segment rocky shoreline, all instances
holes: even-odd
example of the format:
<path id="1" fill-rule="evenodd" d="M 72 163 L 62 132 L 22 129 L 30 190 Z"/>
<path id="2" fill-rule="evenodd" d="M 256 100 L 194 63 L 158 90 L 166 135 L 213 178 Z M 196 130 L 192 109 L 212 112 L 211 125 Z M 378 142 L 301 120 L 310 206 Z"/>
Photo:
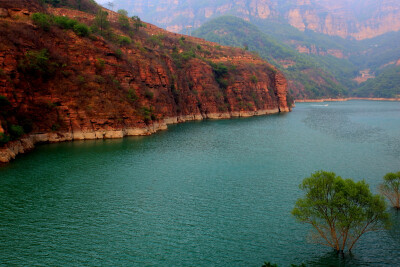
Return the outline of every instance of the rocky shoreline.
<path id="1" fill-rule="evenodd" d="M 198 121 L 210 119 L 226 119 L 244 117 L 248 117 L 265 115 L 276 114 L 282 112 L 288 112 L 289 110 L 270 109 L 268 110 L 248 111 L 217 113 L 186 115 L 175 117 L 166 118 L 162 121 L 151 124 L 144 128 L 125 128 L 112 130 L 84 131 L 59 132 L 39 133 L 33 133 L 22 137 L 21 139 L 9 142 L 4 147 L 0 148 L 0 163 L 8 163 L 16 158 L 20 154 L 26 153 L 34 149 L 36 144 L 45 143 L 54 143 L 79 140 L 112 139 L 122 138 L 126 136 L 146 136 L 163 130 L 167 130 L 168 125 L 182 123 L 188 121 Z"/>
<path id="2" fill-rule="evenodd" d="M 355 100 L 361 100 L 380 101 L 400 101 L 400 98 L 366 98 L 356 97 L 352 97 L 350 98 L 334 98 L 316 99 L 305 99 L 295 100 L 295 102 L 300 103 L 306 103 L 311 102 L 309 103 L 318 102 L 316 103 L 323 102 L 339 102 Z"/>

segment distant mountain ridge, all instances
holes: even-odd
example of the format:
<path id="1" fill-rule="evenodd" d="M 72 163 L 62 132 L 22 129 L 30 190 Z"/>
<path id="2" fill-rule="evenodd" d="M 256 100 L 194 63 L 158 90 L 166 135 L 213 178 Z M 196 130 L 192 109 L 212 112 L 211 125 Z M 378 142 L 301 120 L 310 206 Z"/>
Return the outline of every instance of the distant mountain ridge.
<path id="1" fill-rule="evenodd" d="M 249 21 L 254 20 L 273 20 L 283 22 L 291 25 L 302 31 L 309 30 L 330 35 L 361 40 L 378 36 L 388 32 L 400 30 L 400 1 L 392 0 L 268 0 L 221 0 L 217 1 L 205 0 L 201 1 L 189 0 L 157 0 L 153 1 L 145 0 L 115 0 L 115 7 L 127 9 L 132 14 L 138 15 L 149 21 L 174 32 L 184 32 L 187 27 L 197 28 L 210 18 L 228 14 L 234 15 Z"/>

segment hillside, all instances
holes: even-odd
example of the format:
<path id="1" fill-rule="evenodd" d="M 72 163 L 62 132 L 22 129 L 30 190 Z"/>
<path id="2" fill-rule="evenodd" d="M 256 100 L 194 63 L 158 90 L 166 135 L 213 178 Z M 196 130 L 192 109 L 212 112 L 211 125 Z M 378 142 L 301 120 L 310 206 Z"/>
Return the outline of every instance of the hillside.
<path id="1" fill-rule="evenodd" d="M 289 46 L 275 40 L 268 35 L 263 33 L 254 25 L 239 18 L 232 16 L 223 16 L 209 21 L 193 32 L 193 35 L 210 41 L 217 42 L 223 45 L 235 46 L 257 52 L 262 57 L 266 59 L 282 71 L 288 79 L 289 89 L 291 93 L 296 99 L 325 97 L 340 98 L 347 95 L 347 88 L 337 81 L 331 73 L 329 69 L 312 57 L 298 52 Z"/>
<path id="2" fill-rule="evenodd" d="M 268 29 L 267 34 L 254 25 L 239 18 L 231 16 L 224 16 L 211 20 L 192 33 L 197 36 L 226 45 L 241 47 L 247 46 L 249 50 L 255 51 L 285 73 L 289 81 L 289 89 L 296 99 L 309 98 L 340 98 L 344 96 L 366 97 L 365 89 L 361 89 L 366 81 L 375 84 L 375 90 L 369 90 L 369 97 L 382 97 L 393 98 L 398 96 L 392 82 L 386 78 L 375 83 L 373 79 L 388 67 L 394 67 L 400 59 L 400 48 L 394 44 L 400 42 L 400 32 L 387 33 L 379 37 L 361 41 L 347 40 L 309 32 L 302 33 L 298 30 L 275 23 L 265 23 L 263 29 Z M 313 45 L 312 41 L 319 43 L 319 46 Z"/>
<path id="3" fill-rule="evenodd" d="M 8 161 L 18 153 L 30 148 L 37 142 L 54 142 L 72 140 L 107 138 L 117 138 L 127 135 L 146 135 L 165 128 L 167 124 L 209 118 L 226 118 L 238 116 L 248 116 L 289 111 L 290 104 L 287 100 L 287 85 L 284 76 L 274 67 L 257 56 L 237 48 L 224 47 L 204 40 L 168 32 L 138 19 L 100 9 L 94 2 L 89 0 L 56 2 L 49 1 L 50 5 L 37 1 L 18 0 L 0 3 L 0 107 L 0 144 L 7 147 L 0 150 L 0 161 Z"/>

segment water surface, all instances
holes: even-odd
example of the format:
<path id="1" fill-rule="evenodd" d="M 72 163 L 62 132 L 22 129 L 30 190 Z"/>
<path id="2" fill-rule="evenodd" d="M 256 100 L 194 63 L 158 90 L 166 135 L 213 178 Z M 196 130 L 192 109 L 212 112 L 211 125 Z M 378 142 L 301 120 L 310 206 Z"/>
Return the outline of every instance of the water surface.
<path id="1" fill-rule="evenodd" d="M 391 211 L 396 226 L 393 230 L 365 235 L 359 242 L 351 258 L 337 259 L 330 249 L 307 242 L 308 226 L 297 223 L 290 214 L 296 200 L 303 193 L 297 188 L 303 178 L 320 169 L 335 172 L 345 178 L 366 179 L 374 193 L 385 172 L 400 171 L 400 102 L 348 101 L 322 105 L 301 103 L 289 114 L 229 120 L 196 122 L 170 126 L 169 130 L 149 137 L 134 137 L 117 140 L 104 140 L 41 145 L 33 152 L 22 156 L 7 166 L 0 167 L 0 265 L 20 265 L 189 266 L 261 266 L 265 260 L 284 266 L 303 263 L 313 266 L 327 265 L 360 266 L 393 266 L 400 263 L 400 214 Z"/>

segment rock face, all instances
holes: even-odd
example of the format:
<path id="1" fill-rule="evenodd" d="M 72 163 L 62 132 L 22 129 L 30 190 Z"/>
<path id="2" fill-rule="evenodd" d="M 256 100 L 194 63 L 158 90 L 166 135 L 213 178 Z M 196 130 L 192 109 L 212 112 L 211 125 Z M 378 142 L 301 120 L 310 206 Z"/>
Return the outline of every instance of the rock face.
<path id="1" fill-rule="evenodd" d="M 0 151 L 0 162 L 7 162 L 18 154 L 30 149 L 38 142 L 55 142 L 73 140 L 110 138 L 120 138 L 127 135 L 147 135 L 166 128 L 168 124 L 191 120 L 212 119 L 259 115 L 289 111 L 286 80 L 280 72 L 259 57 L 239 49 L 224 47 L 200 39 L 167 32 L 150 24 L 132 34 L 132 44 L 119 46 L 96 35 L 81 37 L 71 30 L 64 30 L 54 25 L 47 31 L 33 24 L 29 18 L 32 12 L 37 12 L 40 6 L 34 5 L 35 1 L 30 1 L 33 7 L 20 5 L 16 9 L 12 5 L 3 7 L 10 14 L 0 20 L 0 97 L 7 100 L 1 102 L 0 119 L 6 135 L 18 140 L 7 143 Z M 67 8 L 52 8 L 45 11 L 57 15 L 61 14 L 91 25 L 94 15 Z M 112 14 L 111 19 L 114 34 L 126 35 L 117 25 L 117 14 Z M 15 15 L 18 9 L 28 13 L 26 17 Z M 22 129 L 26 134 L 20 137 Z M 25 1 L 14 1 L 19 4 Z"/>
<path id="2" fill-rule="evenodd" d="M 346 38 L 354 38 L 358 40 L 375 37 L 387 32 L 400 30 L 400 1 L 394 0 L 295 0 L 240 0 L 206 1 L 182 0 L 159 0 L 155 1 L 135 0 L 115 0 L 117 8 L 125 8 L 132 14 L 142 16 L 152 22 L 162 26 L 171 31 L 182 32 L 188 26 L 198 27 L 210 18 L 226 14 L 234 14 L 247 20 L 254 19 L 285 19 L 288 23 L 302 31 L 307 29 L 326 34 L 340 36 Z"/>

